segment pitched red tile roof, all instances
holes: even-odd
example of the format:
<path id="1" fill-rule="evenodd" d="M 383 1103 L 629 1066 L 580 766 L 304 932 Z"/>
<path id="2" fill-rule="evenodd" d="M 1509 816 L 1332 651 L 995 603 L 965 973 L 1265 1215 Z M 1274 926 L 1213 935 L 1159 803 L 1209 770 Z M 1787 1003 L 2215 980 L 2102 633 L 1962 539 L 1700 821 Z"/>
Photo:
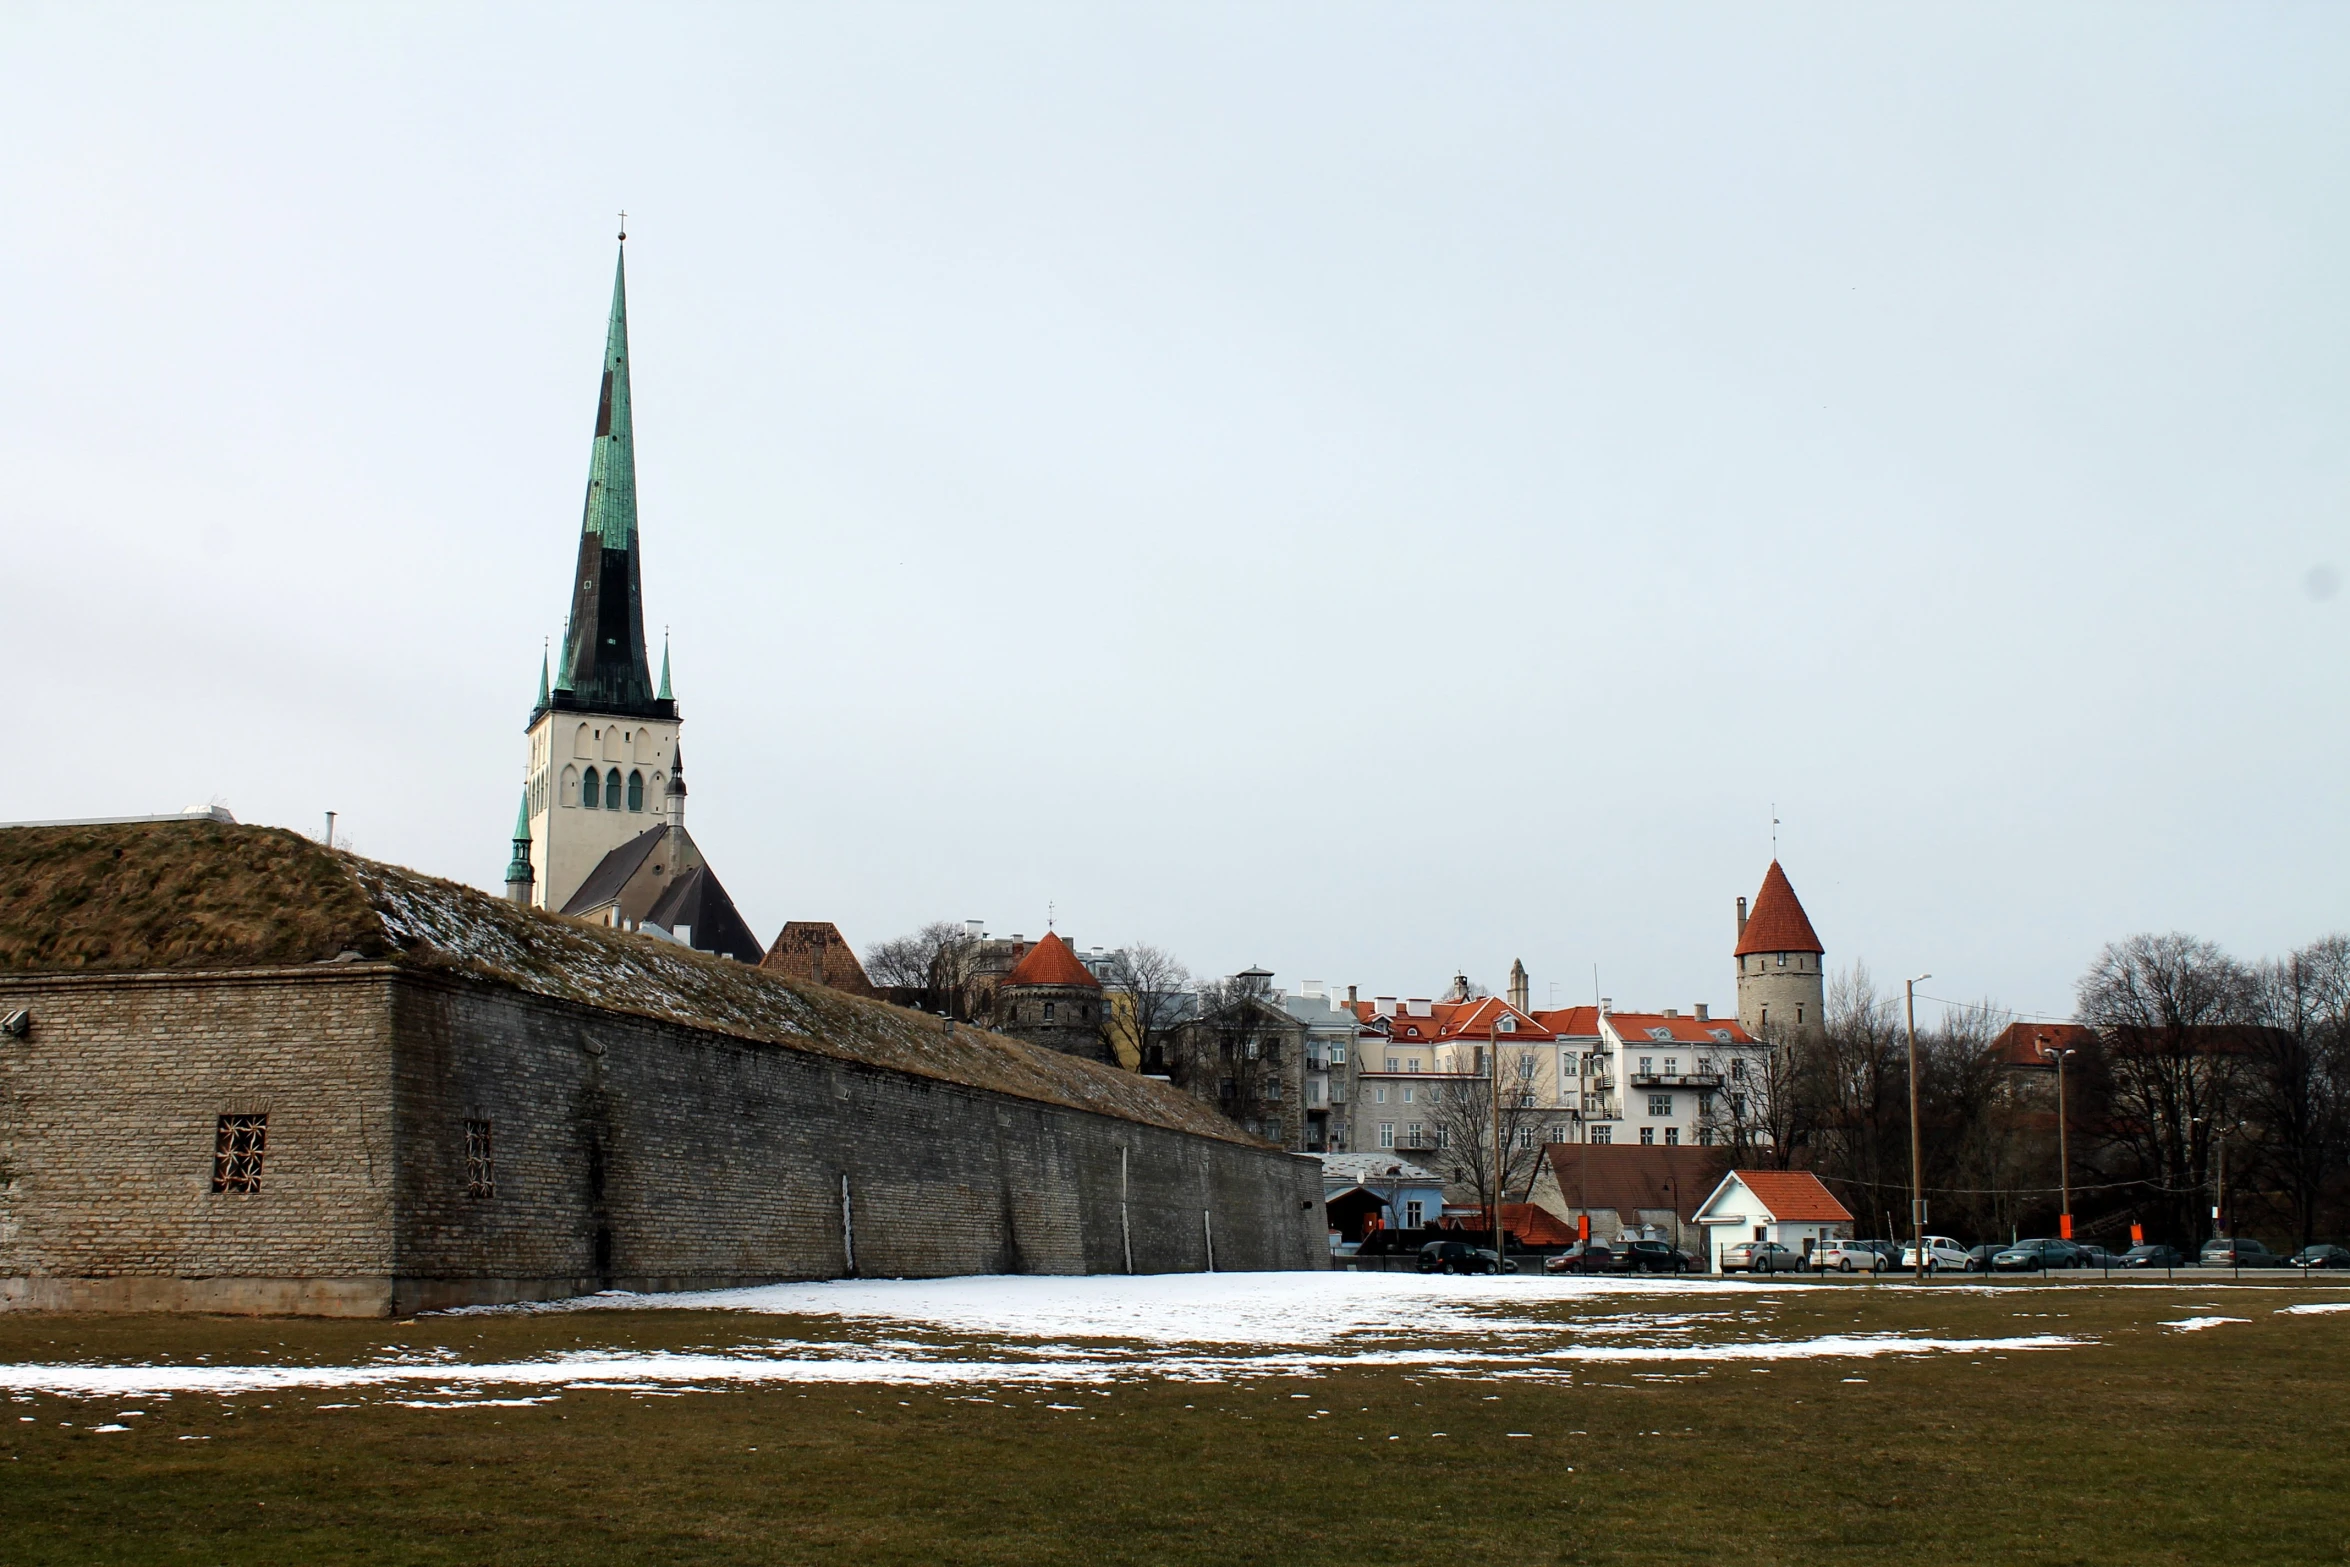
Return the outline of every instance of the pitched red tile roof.
<path id="1" fill-rule="evenodd" d="M 1625 1224 L 1637 1223 L 1638 1212 L 1672 1210 L 1691 1223 L 1699 1206 L 1718 1184 L 1728 1160 L 1727 1150 L 1689 1145 L 1616 1145 L 1581 1143 L 1546 1144 L 1544 1153 L 1564 1204 L 1570 1209 L 1616 1211 Z"/>
<path id="2" fill-rule="evenodd" d="M 1534 1012 L 1533 1016 L 1540 1025 L 1555 1035 L 1566 1036 L 1597 1037 L 1598 1033 L 1598 1008 L 1593 1004 L 1551 1010 Z"/>
<path id="3" fill-rule="evenodd" d="M 1003 988 L 1026 986 L 1057 986 L 1099 989 L 1100 983 L 1064 940 L 1049 930 L 1047 935 L 1031 949 L 1000 983 Z"/>
<path id="4" fill-rule="evenodd" d="M 1743 1045 L 1757 1043 L 1734 1018 L 1697 1019 L 1687 1015 L 1671 1016 L 1625 1012 L 1610 1012 L 1607 1021 L 1629 1043 L 1686 1043 L 1699 1046 L 1729 1044 Z M 1664 1029 L 1670 1040 L 1658 1040 L 1651 1030 Z"/>
<path id="5" fill-rule="evenodd" d="M 1992 1042 L 1988 1053 L 2000 1064 L 2008 1067 L 2053 1070 L 2053 1063 L 2039 1052 L 2042 1046 L 2057 1049 L 2080 1049 L 2094 1043 L 2094 1036 L 2088 1028 L 2078 1024 L 2017 1022 L 2010 1025 Z M 2077 1060 L 2069 1064 L 2076 1068 L 2086 1064 Z"/>
<path id="6" fill-rule="evenodd" d="M 1807 1171 L 1740 1170 L 1731 1172 L 1779 1222 L 1852 1222 L 1853 1217 L 1816 1176 Z"/>
<path id="7" fill-rule="evenodd" d="M 1754 953 L 1797 952 L 1821 953 L 1825 952 L 1780 864 L 1774 859 L 1769 868 L 1733 954 L 1740 957 Z"/>

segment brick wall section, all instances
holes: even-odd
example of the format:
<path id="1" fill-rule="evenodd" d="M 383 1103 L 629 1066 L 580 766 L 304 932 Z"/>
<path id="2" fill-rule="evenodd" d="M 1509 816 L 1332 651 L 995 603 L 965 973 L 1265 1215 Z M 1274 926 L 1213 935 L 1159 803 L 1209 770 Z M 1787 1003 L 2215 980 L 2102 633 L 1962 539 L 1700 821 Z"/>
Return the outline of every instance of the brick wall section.
<path id="1" fill-rule="evenodd" d="M 846 1269 L 840 1186 L 847 1175 L 860 1274 L 1123 1271 L 1128 1232 L 1137 1272 L 1203 1268 L 1211 1225 L 1219 1269 L 1326 1266 L 1318 1166 L 1286 1154 L 447 976 L 358 963 L 263 972 L 0 980 L 0 1009 L 31 1008 L 32 1036 L 0 1043 L 6 1129 L 0 1147 L 0 1304 L 99 1309 L 303 1310 L 355 1315 L 617 1288 L 660 1289 L 837 1276 Z M 210 1192 L 215 1116 L 262 1109 L 271 1115 L 264 1191 L 250 1196 Z M 492 1122 L 497 1194 L 468 1196 L 464 1121 Z"/>

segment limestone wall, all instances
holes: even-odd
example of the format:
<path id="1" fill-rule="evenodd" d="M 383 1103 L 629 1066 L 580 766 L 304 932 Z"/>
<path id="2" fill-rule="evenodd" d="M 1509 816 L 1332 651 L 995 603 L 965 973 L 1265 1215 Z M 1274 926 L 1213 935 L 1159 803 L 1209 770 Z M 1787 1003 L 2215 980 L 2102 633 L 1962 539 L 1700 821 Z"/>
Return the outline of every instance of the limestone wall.
<path id="1" fill-rule="evenodd" d="M 266 971 L 0 979 L 0 1010 L 31 1009 L 30 1037 L 0 1041 L 0 1304 L 42 1308 L 300 1311 L 355 1315 L 620 1288 L 664 1289 L 841 1275 L 862 1275 L 1124 1271 L 1199 1269 L 1234 1269 L 1326 1266 L 1318 1166 L 1276 1151 L 944 1081 L 824 1053 L 584 1005 L 465 977 L 358 962 Z M 264 1111 L 271 1117 L 262 1191 L 212 1192 L 216 1117 Z M 494 1193 L 470 1195 L 466 1122 L 488 1122 Z"/>

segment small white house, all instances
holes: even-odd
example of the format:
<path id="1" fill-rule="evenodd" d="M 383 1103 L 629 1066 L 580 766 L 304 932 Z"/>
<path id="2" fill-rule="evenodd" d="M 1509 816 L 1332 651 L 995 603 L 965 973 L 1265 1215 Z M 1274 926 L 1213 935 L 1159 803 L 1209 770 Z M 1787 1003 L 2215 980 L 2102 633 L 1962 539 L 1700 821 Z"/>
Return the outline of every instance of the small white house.
<path id="1" fill-rule="evenodd" d="M 1706 1235 L 1705 1263 L 1709 1271 L 1721 1272 L 1721 1254 L 1725 1248 L 1745 1240 L 1776 1242 L 1806 1255 L 1822 1240 L 1849 1236 L 1853 1217 L 1816 1176 L 1806 1171 L 1732 1170 L 1698 1208 L 1695 1221 Z"/>

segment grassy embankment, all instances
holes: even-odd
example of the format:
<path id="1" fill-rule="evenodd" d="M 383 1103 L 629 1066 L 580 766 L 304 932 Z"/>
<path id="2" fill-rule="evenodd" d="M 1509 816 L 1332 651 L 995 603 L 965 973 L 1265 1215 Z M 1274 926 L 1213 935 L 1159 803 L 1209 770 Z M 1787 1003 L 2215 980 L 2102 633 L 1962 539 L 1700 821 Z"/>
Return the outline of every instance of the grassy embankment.
<path id="1" fill-rule="evenodd" d="M 572 1390 L 535 1407 L 403 1408 L 416 1390 L 13 1402 L 0 1420 L 0 1559 L 8 1563 L 169 1562 L 1217 1563 L 1660 1562 L 2214 1563 L 2342 1561 L 2350 1552 L 2350 1316 L 2275 1316 L 2294 1294 L 2213 1283 L 2186 1290 L 2035 1288 L 1917 1298 L 1896 1287 L 1789 1293 L 1758 1316 L 1706 1331 L 1790 1337 L 1899 1329 L 1972 1336 L 2057 1331 L 2097 1338 L 2095 1348 L 1901 1359 L 1586 1366 L 1565 1386 L 1375 1370 L 1213 1384 L 1135 1380 L 1103 1389 L 782 1387 L 672 1395 Z M 586 1347 L 683 1350 L 846 1336 L 833 1322 L 695 1313 L 619 1312 L 367 1323 L 202 1319 L 0 1318 L 0 1360 L 348 1364 L 390 1348 L 500 1361 Z M 2159 1325 L 2208 1307 L 2253 1321 L 2184 1334 Z M 1673 1302 L 1594 1301 L 1567 1313 L 1598 1316 Z"/>

